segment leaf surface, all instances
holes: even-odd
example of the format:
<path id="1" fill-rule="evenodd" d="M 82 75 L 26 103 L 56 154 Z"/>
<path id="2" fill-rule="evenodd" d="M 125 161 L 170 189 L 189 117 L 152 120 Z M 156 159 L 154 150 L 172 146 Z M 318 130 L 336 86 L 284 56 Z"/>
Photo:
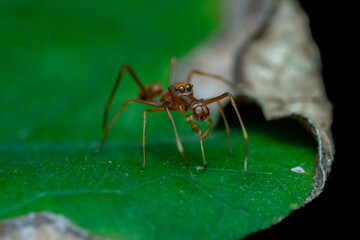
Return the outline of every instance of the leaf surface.
<path id="1" fill-rule="evenodd" d="M 314 157 L 315 151 L 311 137 L 303 133 L 303 129 L 292 121 L 282 121 L 278 123 L 264 123 L 255 126 L 250 124 L 249 131 L 251 141 L 249 145 L 249 171 L 245 174 L 242 169 L 243 143 L 241 131 L 237 129 L 232 131 L 234 151 L 234 156 L 229 156 L 225 131 L 214 131 L 205 144 L 208 166 L 205 171 L 200 168 L 202 163 L 200 150 L 195 136 L 190 136 L 184 140 L 185 153 L 191 166 L 197 182 L 193 182 L 178 153 L 173 139 L 149 142 L 147 149 L 147 168 L 142 171 L 142 148 L 140 142 L 109 143 L 102 153 L 95 158 L 89 157 L 93 148 L 87 144 L 2 145 L 1 156 L 2 156 L 0 181 L 2 188 L 0 218 L 7 218 L 25 214 L 31 211 L 49 211 L 64 215 L 78 225 L 99 235 L 117 238 L 161 239 L 170 238 L 182 238 L 185 231 L 189 239 L 235 239 L 264 228 L 278 222 L 293 210 L 302 206 L 313 188 L 315 169 Z M 300 173 L 291 170 L 296 167 L 300 167 L 306 172 Z"/>

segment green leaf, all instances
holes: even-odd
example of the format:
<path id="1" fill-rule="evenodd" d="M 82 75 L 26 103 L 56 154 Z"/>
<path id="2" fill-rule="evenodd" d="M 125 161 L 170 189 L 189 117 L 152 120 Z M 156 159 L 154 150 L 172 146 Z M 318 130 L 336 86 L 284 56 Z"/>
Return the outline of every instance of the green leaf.
<path id="1" fill-rule="evenodd" d="M 97 234 L 116 238 L 161 239 L 182 239 L 185 231 L 189 239 L 235 239 L 269 226 L 281 220 L 293 210 L 301 207 L 313 188 L 313 178 L 315 171 L 314 157 L 315 149 L 310 137 L 295 123 L 288 120 L 271 123 L 251 124 L 248 128 L 250 137 L 249 152 L 249 172 L 243 173 L 243 142 L 241 130 L 237 129 L 232 131 L 232 137 L 235 155 L 229 157 L 225 131 L 214 131 L 205 142 L 205 148 L 208 164 L 208 170 L 198 170 L 197 166 L 202 166 L 201 153 L 195 136 L 184 139 L 185 152 L 197 182 L 193 182 L 177 150 L 173 139 L 164 139 L 157 141 L 149 141 L 147 147 L 147 168 L 142 171 L 142 152 L 141 141 L 135 142 L 108 143 L 103 151 L 95 158 L 90 157 L 94 148 L 87 144 L 49 144 L 1 145 L 1 179 L 0 218 L 8 218 L 34 211 L 50 211 L 64 215 L 77 224 Z M 301 167 L 306 173 L 297 173 L 290 170 L 295 167 Z"/>
<path id="2" fill-rule="evenodd" d="M 0 51 L 2 55 L 0 73 L 1 82 L 0 95 L 1 123 L 0 142 L 0 220 L 33 212 L 46 211 L 62 214 L 78 225 L 93 233 L 117 239 L 183 239 L 185 234 L 188 239 L 236 239 L 270 226 L 285 217 L 293 210 L 303 205 L 313 188 L 315 169 L 315 142 L 298 124 L 288 120 L 266 122 L 257 116 L 242 115 L 249 134 L 249 158 L 248 173 L 243 173 L 244 138 L 236 120 L 231 128 L 234 157 L 229 155 L 226 132 L 222 128 L 213 130 L 204 143 L 208 166 L 206 170 L 201 169 L 202 161 L 199 143 L 180 113 L 173 113 L 184 147 L 185 154 L 197 181 L 193 182 L 177 150 L 171 126 L 164 113 L 151 113 L 147 121 L 146 169 L 142 171 L 142 112 L 146 107 L 135 105 L 129 106 L 110 132 L 103 151 L 95 157 L 90 157 L 100 139 L 100 130 L 103 107 L 114 83 L 118 69 L 124 63 L 130 64 L 144 83 L 159 81 L 165 86 L 168 82 L 169 58 L 174 55 L 181 57 L 220 25 L 216 1 L 187 1 L 174 2 L 162 0 L 144 1 L 109 1 L 99 6 L 96 1 L 88 1 L 86 6 L 67 1 L 61 3 L 45 1 L 17 2 L 0 2 Z M 110 114 L 115 112 L 128 97 L 136 97 L 138 86 L 125 74 Z M 300 166 L 305 172 L 300 174 L 291 170 Z"/>

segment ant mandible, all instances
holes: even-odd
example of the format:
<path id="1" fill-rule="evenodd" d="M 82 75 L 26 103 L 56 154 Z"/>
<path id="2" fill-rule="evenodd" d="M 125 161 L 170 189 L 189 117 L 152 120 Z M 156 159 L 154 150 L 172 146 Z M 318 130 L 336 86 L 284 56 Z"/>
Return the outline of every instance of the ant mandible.
<path id="1" fill-rule="evenodd" d="M 188 75 L 186 82 L 178 82 L 174 83 L 176 62 L 176 58 L 172 56 L 171 61 L 170 85 L 167 90 L 163 90 L 160 83 L 154 83 L 147 85 L 142 84 L 129 65 L 123 65 L 120 70 L 114 87 L 106 104 L 103 119 L 103 134 L 101 143 L 94 153 L 94 155 L 101 151 L 105 140 L 109 131 L 115 122 L 125 109 L 130 102 L 142 104 L 153 107 L 153 109 L 146 109 L 143 113 L 143 137 L 142 141 L 143 151 L 143 169 L 145 169 L 145 134 L 147 114 L 153 112 L 165 112 L 170 120 L 174 131 L 177 147 L 182 157 L 189 172 L 193 176 L 185 157 L 182 144 L 179 137 L 171 112 L 180 110 L 185 117 L 186 121 L 194 132 L 198 134 L 200 143 L 204 167 L 207 167 L 202 141 L 208 137 L 213 124 L 208 105 L 216 102 L 224 122 L 228 138 L 228 145 L 230 154 L 232 155 L 229 124 L 226 119 L 220 100 L 228 97 L 235 111 L 241 126 L 245 140 L 245 148 L 244 171 L 247 172 L 248 136 L 244 125 L 241 118 L 233 96 L 228 92 L 213 98 L 207 99 L 198 99 L 193 96 L 193 86 L 191 83 L 192 77 L 196 74 L 215 79 L 231 85 L 233 84 L 220 76 L 196 70 L 191 71 Z M 140 88 L 138 94 L 140 98 L 131 98 L 125 101 L 121 108 L 109 123 L 107 122 L 108 112 L 114 96 L 119 84 L 125 70 L 127 70 Z M 209 121 L 208 127 L 202 133 L 200 125 L 196 124 L 195 120 L 203 122 Z M 193 112 L 189 114 L 185 113 L 188 110 Z"/>

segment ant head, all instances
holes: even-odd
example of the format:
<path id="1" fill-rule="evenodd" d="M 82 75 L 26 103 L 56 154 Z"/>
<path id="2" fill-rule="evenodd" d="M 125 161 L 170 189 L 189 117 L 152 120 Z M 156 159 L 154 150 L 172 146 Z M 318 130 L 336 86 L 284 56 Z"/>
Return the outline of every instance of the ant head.
<path id="1" fill-rule="evenodd" d="M 180 82 L 172 84 L 171 84 L 168 89 L 171 94 L 174 95 L 179 96 L 193 94 L 193 85 L 189 83 L 185 82 Z"/>

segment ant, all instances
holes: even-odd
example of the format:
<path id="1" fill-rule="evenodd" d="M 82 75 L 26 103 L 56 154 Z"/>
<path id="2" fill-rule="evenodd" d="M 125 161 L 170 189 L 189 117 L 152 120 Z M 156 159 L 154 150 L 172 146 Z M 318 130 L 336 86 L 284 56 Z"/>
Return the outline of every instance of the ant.
<path id="1" fill-rule="evenodd" d="M 188 75 L 186 82 L 178 82 L 174 83 L 176 62 L 176 58 L 172 56 L 171 60 L 170 83 L 172 83 L 167 90 L 163 90 L 160 83 L 156 82 L 148 85 L 143 85 L 129 65 L 123 65 L 120 70 L 114 87 L 106 104 L 103 119 L 103 134 L 101 143 L 94 153 L 94 155 L 101 151 L 105 140 L 109 131 L 115 122 L 125 109 L 130 102 L 142 104 L 155 108 L 147 109 L 143 112 L 143 137 L 142 141 L 143 151 L 143 169 L 145 169 L 145 137 L 147 114 L 154 112 L 165 112 L 170 120 L 174 131 L 177 147 L 192 177 L 193 176 L 185 157 L 182 144 L 179 137 L 171 112 L 180 110 L 184 116 L 188 124 L 194 132 L 198 134 L 199 138 L 203 161 L 204 169 L 207 167 L 202 141 L 207 138 L 213 125 L 213 121 L 211 117 L 208 105 L 216 102 L 224 122 L 228 138 L 228 144 L 230 155 L 232 155 L 229 124 L 226 119 L 220 100 L 228 97 L 236 113 L 242 129 L 245 140 L 245 150 L 244 173 L 247 169 L 248 136 L 244 125 L 241 118 L 233 96 L 228 92 L 213 98 L 207 99 L 198 99 L 193 96 L 193 85 L 190 83 L 194 75 L 196 74 L 222 81 L 223 83 L 232 85 L 233 84 L 220 76 L 196 70 L 191 71 Z M 125 70 L 127 70 L 140 88 L 138 94 L 139 98 L 131 98 L 125 101 L 120 109 L 109 123 L 107 122 L 108 112 L 114 96 L 119 84 Z M 195 120 L 203 122 L 209 121 L 208 127 L 202 133 L 200 125 L 196 124 Z M 188 114 L 185 112 L 189 110 L 193 113 Z"/>

